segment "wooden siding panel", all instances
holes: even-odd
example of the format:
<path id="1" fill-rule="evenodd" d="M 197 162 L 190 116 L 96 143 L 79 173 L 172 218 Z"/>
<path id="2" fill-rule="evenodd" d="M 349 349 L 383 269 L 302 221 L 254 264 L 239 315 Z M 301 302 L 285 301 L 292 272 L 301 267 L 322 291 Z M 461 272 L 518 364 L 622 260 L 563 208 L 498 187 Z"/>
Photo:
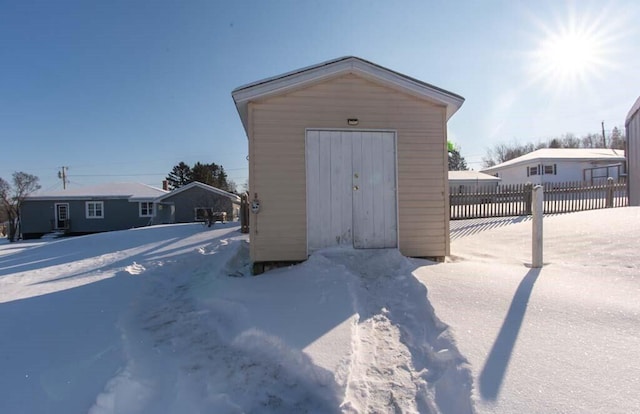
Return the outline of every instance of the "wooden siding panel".
<path id="1" fill-rule="evenodd" d="M 259 215 L 252 215 L 251 238 L 252 261 L 290 260 L 306 260 L 306 207 L 305 134 L 307 128 L 374 130 L 396 130 L 397 142 L 397 174 L 399 247 L 403 254 L 417 256 L 444 256 L 448 237 L 442 230 L 447 211 L 444 193 L 446 189 L 446 167 L 443 155 L 446 151 L 445 108 L 381 86 L 353 75 L 348 75 L 249 105 L 250 167 L 250 184 L 251 198 L 256 192 L 263 206 Z M 355 128 L 349 128 L 347 118 L 357 118 L 360 124 Z"/>
<path id="2" fill-rule="evenodd" d="M 628 180 L 628 188 L 629 206 L 640 206 L 640 111 L 636 111 L 627 121 L 626 129 L 627 143 L 626 154 L 628 165 L 627 164 Z"/>

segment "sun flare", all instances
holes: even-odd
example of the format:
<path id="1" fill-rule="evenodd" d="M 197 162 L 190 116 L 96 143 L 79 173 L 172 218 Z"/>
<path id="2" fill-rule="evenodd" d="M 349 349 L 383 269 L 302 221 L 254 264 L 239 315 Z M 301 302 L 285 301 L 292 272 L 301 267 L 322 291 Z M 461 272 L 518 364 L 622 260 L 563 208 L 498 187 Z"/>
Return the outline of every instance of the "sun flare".
<path id="1" fill-rule="evenodd" d="M 583 86 L 602 74 L 609 67 L 613 65 L 610 58 L 610 50 L 613 42 L 610 27 L 606 25 L 604 19 L 595 17 L 595 14 L 586 14 L 580 15 L 572 12 L 563 20 L 555 21 L 556 25 L 541 24 L 536 48 L 532 55 L 532 68 L 535 80 L 541 80 L 550 87 L 556 88 L 567 88 Z"/>
<path id="2" fill-rule="evenodd" d="M 599 48 L 598 41 L 587 34 L 575 33 L 561 33 L 546 40 L 542 45 L 540 52 L 543 62 L 551 73 L 561 76 L 563 78 L 573 78 L 582 76 L 589 72 L 593 67 L 598 65 L 602 57 L 602 52 Z"/>

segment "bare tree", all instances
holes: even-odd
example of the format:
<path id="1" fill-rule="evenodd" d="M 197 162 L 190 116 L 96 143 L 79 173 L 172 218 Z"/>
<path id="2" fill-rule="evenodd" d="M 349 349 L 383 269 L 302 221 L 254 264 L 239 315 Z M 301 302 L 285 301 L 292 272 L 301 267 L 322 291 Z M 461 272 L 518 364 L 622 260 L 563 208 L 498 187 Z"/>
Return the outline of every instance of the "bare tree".
<path id="1" fill-rule="evenodd" d="M 596 148 L 600 146 L 601 148 L 602 144 L 602 140 L 601 135 L 593 133 L 591 133 L 582 137 L 581 142 L 581 147 L 584 148 Z"/>
<path id="2" fill-rule="evenodd" d="M 12 242 L 16 240 L 18 232 L 18 227 L 20 220 L 20 208 L 25 198 L 29 195 L 41 188 L 38 177 L 24 172 L 14 172 L 12 176 L 13 186 L 8 183 L 7 181 L 0 177 L 0 202 L 6 213 L 9 223 L 8 239 Z"/>
<path id="3" fill-rule="evenodd" d="M 485 167 L 490 167 L 524 155 L 538 149 L 546 147 L 545 143 L 539 143 L 535 145 L 532 143 L 521 144 L 514 142 L 510 144 L 499 143 L 492 148 L 488 149 L 485 157 L 483 157 L 483 163 Z"/>
<path id="4" fill-rule="evenodd" d="M 560 148 L 580 148 L 581 146 L 581 140 L 571 133 L 566 133 L 568 134 L 563 135 L 560 140 L 561 145 Z"/>

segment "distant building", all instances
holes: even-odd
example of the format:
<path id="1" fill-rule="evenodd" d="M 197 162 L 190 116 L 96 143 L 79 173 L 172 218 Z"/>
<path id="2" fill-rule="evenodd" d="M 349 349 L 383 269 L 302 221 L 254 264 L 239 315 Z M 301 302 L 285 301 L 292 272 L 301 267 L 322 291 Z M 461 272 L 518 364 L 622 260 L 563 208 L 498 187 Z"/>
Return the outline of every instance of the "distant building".
<path id="1" fill-rule="evenodd" d="M 448 173 L 450 193 L 474 192 L 481 189 L 494 188 L 501 182 L 500 178 L 495 176 L 476 171 L 449 171 Z"/>
<path id="2" fill-rule="evenodd" d="M 621 177 L 626 177 L 626 166 L 625 151 L 619 150 L 602 148 L 598 149 L 570 148 L 544 148 L 491 167 L 482 169 L 481 172 L 495 176 L 501 179 L 501 184 L 520 184 L 527 183 L 538 184 L 558 182 L 583 182 L 596 183 L 605 182 L 609 176 L 617 181 Z"/>
<path id="3" fill-rule="evenodd" d="M 210 212 L 214 218 L 221 217 L 225 220 L 234 220 L 238 217 L 240 198 L 236 195 L 199 182 L 193 182 L 170 192 L 140 183 L 110 183 L 49 192 L 36 193 L 27 197 L 23 202 L 21 208 L 21 231 L 23 239 L 38 238 L 50 232 L 59 232 L 71 235 L 85 234 L 126 229 L 156 224 L 177 223 L 204 221 Z"/>
<path id="4" fill-rule="evenodd" d="M 38 238 L 47 233 L 57 231 L 69 234 L 84 234 L 116 230 L 120 230 L 148 225 L 155 215 L 154 199 L 168 192 L 161 189 L 138 183 L 110 183 L 49 192 L 36 193 L 25 198 L 21 207 L 21 232 L 24 238 Z"/>
<path id="5" fill-rule="evenodd" d="M 182 187 L 176 189 L 155 199 L 157 210 L 156 218 L 154 220 L 154 224 L 165 223 L 182 223 L 206 220 L 207 215 L 207 211 L 215 213 L 226 213 L 226 219 L 230 221 L 237 219 L 239 214 L 240 204 L 240 197 L 236 195 L 208 185 L 200 182 L 193 182 Z"/>

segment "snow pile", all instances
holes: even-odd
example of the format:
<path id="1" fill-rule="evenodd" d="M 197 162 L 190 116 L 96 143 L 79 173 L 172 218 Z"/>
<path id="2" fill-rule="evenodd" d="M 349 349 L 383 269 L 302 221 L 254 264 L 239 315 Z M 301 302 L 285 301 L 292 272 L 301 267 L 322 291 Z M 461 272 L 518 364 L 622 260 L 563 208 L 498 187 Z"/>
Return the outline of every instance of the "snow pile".
<path id="1" fill-rule="evenodd" d="M 242 237 L 222 239 L 215 247 L 197 249 L 200 255 L 219 254 L 216 263 L 222 271 L 208 272 L 206 264 L 188 260 L 180 263 L 181 273 L 165 273 L 147 286 L 148 291 L 123 328 L 129 364 L 124 371 L 110 382 L 90 412 L 95 414 L 129 412 L 149 413 L 210 412 L 317 412 L 389 412 L 397 409 L 413 412 L 471 412 L 470 398 L 471 380 L 465 362 L 452 345 L 446 334 L 446 327 L 436 319 L 426 297 L 426 290 L 411 274 L 411 263 L 395 251 L 376 253 L 339 250 L 321 252 L 302 265 L 272 272 L 263 277 L 229 278 L 247 267 L 247 249 Z M 332 362 L 325 355 L 343 349 Z M 338 290 L 341 302 L 329 308 Z M 311 342 L 325 341 L 325 346 L 302 346 Z M 342 329 L 330 326 L 336 322 L 341 325 L 345 317 L 348 322 Z"/>
<path id="2" fill-rule="evenodd" d="M 338 264 L 348 273 L 342 276 L 347 280 L 355 313 L 352 326 L 352 355 L 347 371 L 345 406 L 357 412 L 391 412 L 406 410 L 413 412 L 471 412 L 470 396 L 471 384 L 469 373 L 464 367 L 466 362 L 456 350 L 446 331 L 447 327 L 436 318 L 433 309 L 427 300 L 426 289 L 411 274 L 415 268 L 410 261 L 395 250 L 382 251 L 350 250 L 336 249 L 318 253 L 308 262 L 308 266 L 318 265 L 325 268 Z"/>

